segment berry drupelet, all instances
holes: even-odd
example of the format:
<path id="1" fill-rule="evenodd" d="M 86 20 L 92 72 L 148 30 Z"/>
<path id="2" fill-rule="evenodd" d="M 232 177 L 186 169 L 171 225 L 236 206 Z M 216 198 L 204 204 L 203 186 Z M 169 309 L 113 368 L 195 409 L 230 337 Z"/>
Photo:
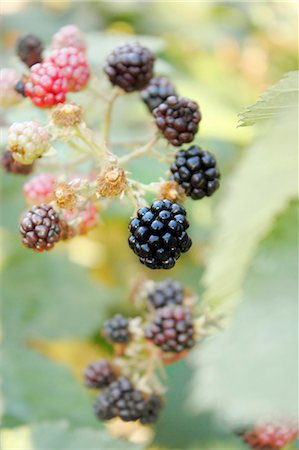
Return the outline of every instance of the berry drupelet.
<path id="1" fill-rule="evenodd" d="M 141 416 L 145 408 L 146 403 L 143 396 L 142 392 L 136 389 L 128 378 L 124 377 L 121 377 L 112 383 L 103 391 L 97 396 L 94 406 L 95 412 L 98 418 L 102 420 L 109 420 L 115 417 L 119 417 L 124 421 L 135 421 L 141 418 Z"/>
<path id="2" fill-rule="evenodd" d="M 141 97 L 143 101 L 151 112 L 162 103 L 170 96 L 176 95 L 176 91 L 174 85 L 165 77 L 155 77 L 150 80 L 148 85 L 141 93 Z"/>
<path id="3" fill-rule="evenodd" d="M 112 383 L 116 378 L 114 371 L 109 361 L 103 359 L 92 363 L 87 366 L 84 372 L 84 381 L 86 386 L 90 388 L 101 388 L 106 387 Z"/>
<path id="4" fill-rule="evenodd" d="M 44 204 L 38 206 L 34 206 L 23 215 L 20 224 L 20 232 L 23 239 L 22 241 L 25 247 L 32 249 L 39 252 L 52 249 L 56 243 L 60 240 L 61 234 L 61 226 L 59 217 L 57 213 L 50 205 Z"/>
<path id="5" fill-rule="evenodd" d="M 193 347 L 195 343 L 194 336 L 194 327 L 191 313 L 189 310 L 178 305 L 179 306 L 167 306 L 163 308 L 157 309 L 156 313 L 153 320 L 145 331 L 146 337 L 165 352 L 171 352 L 178 353 Z"/>
<path id="6" fill-rule="evenodd" d="M 107 74 L 112 84 L 121 87 L 125 92 L 130 92 L 142 89 L 146 86 L 153 76 L 154 54 L 148 49 L 143 47 L 138 43 L 132 43 L 118 47 L 108 56 L 106 65 L 104 68 L 105 73 Z"/>
<path id="7" fill-rule="evenodd" d="M 198 125 L 202 117 L 197 103 L 187 98 L 174 96 L 170 96 L 166 100 L 153 110 L 153 114 L 157 126 L 160 130 L 165 138 L 174 146 L 179 146 L 185 143 L 191 142 L 194 138 L 198 130 Z"/>
<path id="8" fill-rule="evenodd" d="M 186 231 L 189 226 L 184 207 L 168 200 L 157 200 L 149 207 L 143 207 L 138 210 L 137 216 L 132 219 L 129 225 L 129 230 L 131 234 L 128 241 L 130 247 L 139 258 L 141 263 L 152 269 L 169 269 L 173 267 L 182 253 L 186 252 L 190 249 L 192 242 Z"/>
<path id="9" fill-rule="evenodd" d="M 182 305 L 184 298 L 184 293 L 183 286 L 177 281 L 171 279 L 167 279 L 159 283 L 156 283 L 152 291 L 148 295 L 148 299 L 150 303 L 153 307 L 157 309 L 170 305 Z"/>
<path id="10" fill-rule="evenodd" d="M 17 54 L 22 61 L 29 67 L 33 66 L 34 64 L 42 62 L 42 57 L 43 47 L 42 43 L 38 37 L 29 34 L 20 38 L 17 42 L 16 50 Z"/>
<path id="11" fill-rule="evenodd" d="M 129 321 L 125 317 L 119 314 L 110 319 L 105 321 L 103 333 L 105 337 L 113 343 L 126 344 L 131 340 L 131 335 L 129 331 Z"/>
<path id="12" fill-rule="evenodd" d="M 16 161 L 14 159 L 11 151 L 5 151 L 1 158 L 1 164 L 6 171 L 6 172 L 16 174 L 27 175 L 31 173 L 34 167 L 34 163 L 27 165 L 21 163 Z"/>
<path id="13" fill-rule="evenodd" d="M 187 196 L 189 196 L 195 200 L 203 198 L 205 196 L 211 196 L 219 187 L 220 174 L 218 170 L 214 156 L 207 151 L 204 151 L 199 147 L 195 145 L 186 150 L 181 150 L 177 152 L 175 159 L 170 168 L 172 174 L 171 178 L 182 186 Z"/>

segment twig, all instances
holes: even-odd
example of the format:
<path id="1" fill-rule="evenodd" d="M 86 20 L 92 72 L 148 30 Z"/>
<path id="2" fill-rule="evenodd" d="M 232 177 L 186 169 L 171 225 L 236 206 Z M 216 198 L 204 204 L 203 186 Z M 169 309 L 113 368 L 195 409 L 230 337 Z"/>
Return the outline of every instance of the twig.
<path id="1" fill-rule="evenodd" d="M 122 166 L 123 165 L 130 161 L 139 157 L 151 151 L 158 140 L 160 135 L 156 134 L 154 136 L 148 143 L 141 147 L 128 154 L 123 156 L 124 157 L 119 158 L 119 162 Z"/>
<path id="2" fill-rule="evenodd" d="M 116 99 L 121 95 L 122 95 L 122 91 L 119 87 L 115 87 L 109 100 L 108 99 L 108 103 L 103 123 L 102 128 L 102 135 L 103 143 L 106 149 L 108 148 L 109 142 L 109 136 L 111 124 L 112 114 L 114 104 Z"/>

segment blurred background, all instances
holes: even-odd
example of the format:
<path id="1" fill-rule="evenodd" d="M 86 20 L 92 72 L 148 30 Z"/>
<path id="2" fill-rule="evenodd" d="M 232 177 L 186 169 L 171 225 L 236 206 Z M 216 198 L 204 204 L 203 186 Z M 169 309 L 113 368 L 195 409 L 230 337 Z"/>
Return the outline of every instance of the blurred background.
<path id="1" fill-rule="evenodd" d="M 298 142 L 295 106 L 299 84 L 278 89 L 279 101 L 258 112 L 253 110 L 255 126 L 238 127 L 238 114 L 257 101 L 260 94 L 298 67 L 298 5 L 294 2 L 181 2 L 124 1 L 120 2 L 84 1 L 1 1 L 1 67 L 16 67 L 22 74 L 25 70 L 14 54 L 14 44 L 20 35 L 30 33 L 37 35 L 48 45 L 53 34 L 63 25 L 74 23 L 86 33 L 89 59 L 95 76 L 101 80 L 103 62 L 111 50 L 122 41 L 136 39 L 149 46 L 158 56 L 156 72 L 168 76 L 176 85 L 179 93 L 199 102 L 204 118 L 196 142 L 216 155 L 222 174 L 222 187 L 213 198 L 186 204 L 191 222 L 190 233 L 194 241 L 191 253 L 181 259 L 170 275 L 195 290 L 202 299 L 230 317 L 228 330 L 204 342 L 190 354 L 187 360 L 168 367 L 168 387 L 166 406 L 154 430 L 141 428 L 108 430 L 93 417 L 91 397 L 82 386 L 81 373 L 87 363 L 111 351 L 98 334 L 103 321 L 116 312 L 134 315 L 130 292 L 136 279 L 144 277 L 156 280 L 164 278 L 166 273 L 154 273 L 139 265 L 127 246 L 127 223 L 133 207 L 116 201 L 101 215 L 101 224 L 85 236 L 77 237 L 67 244 L 62 244 L 49 254 L 34 254 L 21 247 L 17 226 L 19 216 L 26 206 L 21 192 L 24 179 L 1 173 L 2 196 L 1 221 L 2 375 L 3 449 L 8 450 L 84 448 L 89 449 L 124 448 L 230 450 L 247 448 L 236 435 L 237 430 L 275 412 L 286 418 L 297 415 L 297 325 L 295 320 L 297 304 L 297 245 L 296 154 L 292 152 Z M 116 142 L 150 136 L 152 128 L 146 109 L 135 95 L 119 99 L 113 115 L 112 135 Z M 129 165 L 134 178 L 146 183 L 165 175 L 167 166 L 146 157 Z M 7 127 L 14 121 L 43 117 L 43 113 L 27 106 L 0 110 L 1 147 L 5 145 Z M 95 127 L 105 106 L 80 93 L 73 99 L 84 104 L 89 125 Z M 292 104 L 284 103 L 283 91 L 292 92 Z M 231 288 L 222 292 L 221 282 L 230 278 Z M 129 444 L 117 438 L 122 435 L 130 439 Z M 226 245 L 229 239 L 235 239 L 231 246 Z M 104 79 L 103 88 L 111 89 Z"/>

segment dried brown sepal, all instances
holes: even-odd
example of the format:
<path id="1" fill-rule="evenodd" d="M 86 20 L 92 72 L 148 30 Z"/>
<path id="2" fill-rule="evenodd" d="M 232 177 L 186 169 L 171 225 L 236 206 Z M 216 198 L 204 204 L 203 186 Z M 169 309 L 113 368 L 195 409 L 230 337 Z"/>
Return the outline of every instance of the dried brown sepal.
<path id="1" fill-rule="evenodd" d="M 61 104 L 56 107 L 53 111 L 51 117 L 54 124 L 58 126 L 64 127 L 73 126 L 79 124 L 82 120 L 82 107 L 78 105 L 74 104 Z"/>
<path id="2" fill-rule="evenodd" d="M 125 171 L 121 167 L 117 166 L 107 166 L 104 170 L 99 176 L 97 180 L 97 192 L 99 196 L 106 197 L 114 197 L 120 195 L 124 190 L 126 186 L 126 178 Z"/>
<path id="3" fill-rule="evenodd" d="M 54 192 L 56 203 L 60 208 L 65 209 L 68 211 L 72 211 L 76 206 L 77 197 L 75 192 L 71 186 L 64 182 L 60 182 L 56 187 Z"/>
<path id="4" fill-rule="evenodd" d="M 163 199 L 167 199 L 171 201 L 176 202 L 182 203 L 186 198 L 186 194 L 185 194 L 184 190 L 179 184 L 172 180 L 165 182 L 161 184 L 160 191 L 160 198 Z"/>

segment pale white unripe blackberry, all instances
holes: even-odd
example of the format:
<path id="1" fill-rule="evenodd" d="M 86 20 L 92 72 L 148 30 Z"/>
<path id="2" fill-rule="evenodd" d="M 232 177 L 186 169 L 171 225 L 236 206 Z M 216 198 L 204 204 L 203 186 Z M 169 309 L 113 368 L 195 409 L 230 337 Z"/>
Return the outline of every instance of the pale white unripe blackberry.
<path id="1" fill-rule="evenodd" d="M 14 159 L 23 164 L 32 164 L 34 160 L 42 155 L 49 147 L 49 135 L 47 129 L 37 122 L 35 121 L 27 121 L 18 123 L 16 122 L 11 125 L 8 132 L 8 148 L 12 153 Z"/>

